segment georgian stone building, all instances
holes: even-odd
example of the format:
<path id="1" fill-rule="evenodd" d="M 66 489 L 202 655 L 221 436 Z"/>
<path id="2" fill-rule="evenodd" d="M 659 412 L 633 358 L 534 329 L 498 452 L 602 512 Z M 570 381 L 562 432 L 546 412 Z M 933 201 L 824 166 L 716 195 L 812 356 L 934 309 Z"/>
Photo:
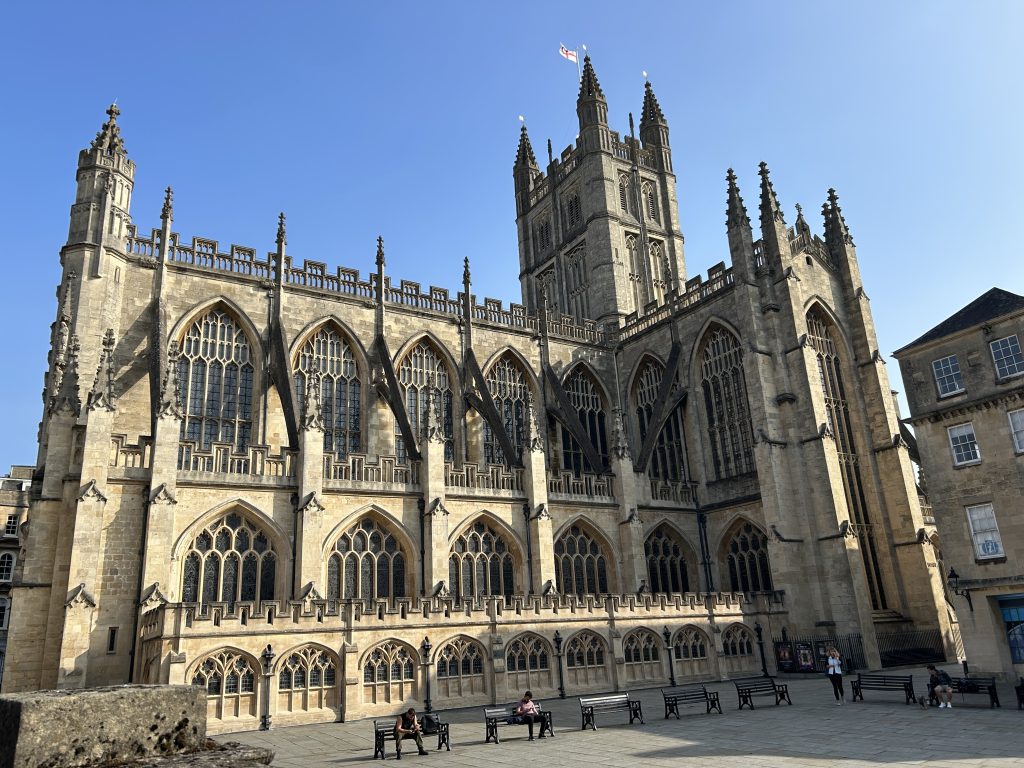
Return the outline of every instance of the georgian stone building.
<path id="1" fill-rule="evenodd" d="M 0 478 L 0 523 L 4 524 L 0 538 L 0 685 L 2 681 L 5 664 L 8 629 L 13 606 L 10 597 L 14 576 L 20 556 L 19 531 L 29 506 L 29 487 L 34 467 L 15 465 L 8 474 Z"/>
<path id="2" fill-rule="evenodd" d="M 1024 297 L 995 287 L 897 352 L 921 459 L 922 474 L 933 509 L 949 583 L 950 599 L 956 603 L 966 657 L 971 668 L 1012 680 L 1024 675 L 1024 500 L 1024 351 Z"/>
<path id="3" fill-rule="evenodd" d="M 648 83 L 637 139 L 611 130 L 606 101 L 588 58 L 577 103 L 579 139 L 541 170 L 524 128 L 513 170 L 523 305 L 475 297 L 467 259 L 459 292 L 390 278 L 380 241 L 371 275 L 289 255 L 283 214 L 270 254 L 175 232 L 170 189 L 157 228 L 145 234 L 132 223 L 130 201 L 136 170 L 122 139 L 115 109 L 79 162 L 50 360 L 28 537 L 5 689 L 137 682 L 199 683 L 208 689 L 212 731 L 253 727 L 267 714 L 278 724 L 392 713 L 409 703 L 442 706 L 511 700 L 528 686 L 540 697 L 651 685 L 759 673 L 757 632 L 797 636 L 862 635 L 867 662 L 878 666 L 877 634 L 914 628 L 947 629 L 932 547 L 918 536 L 923 519 L 849 232 L 833 192 L 823 207 L 825 238 L 816 237 L 801 214 L 788 226 L 763 163 L 760 172 L 760 236 L 755 236 L 732 171 L 727 176 L 727 232 L 731 263 L 687 279 L 667 121 Z"/>

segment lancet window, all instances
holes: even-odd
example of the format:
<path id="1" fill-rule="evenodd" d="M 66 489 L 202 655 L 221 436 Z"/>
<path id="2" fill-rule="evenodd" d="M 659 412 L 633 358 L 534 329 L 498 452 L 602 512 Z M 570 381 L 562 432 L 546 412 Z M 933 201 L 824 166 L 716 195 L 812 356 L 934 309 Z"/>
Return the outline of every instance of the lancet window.
<path id="1" fill-rule="evenodd" d="M 750 416 L 742 360 L 742 353 L 738 339 L 731 333 L 720 327 L 710 331 L 703 344 L 702 367 L 702 386 L 709 438 L 716 475 L 720 479 L 746 474 L 754 470 Z"/>
<path id="2" fill-rule="evenodd" d="M 690 591 L 686 561 L 683 546 L 675 534 L 664 526 L 660 526 L 646 539 L 644 547 L 648 573 L 648 585 L 652 593 L 678 593 Z"/>
<path id="3" fill-rule="evenodd" d="M 580 198 L 578 194 L 571 194 L 565 206 L 565 225 L 567 232 L 572 230 L 579 226 L 582 222 L 582 214 Z"/>
<path id="4" fill-rule="evenodd" d="M 606 419 L 601 397 L 597 388 L 590 376 L 583 369 L 577 369 L 564 383 L 565 392 L 591 442 L 602 460 L 602 467 L 591 467 L 579 443 L 572 436 L 565 426 L 561 427 L 563 467 L 579 475 L 584 472 L 601 472 L 607 462 L 607 446 Z"/>
<path id="5" fill-rule="evenodd" d="M 649 249 L 650 270 L 652 287 L 651 296 L 659 305 L 664 304 L 670 276 L 665 268 L 663 244 L 659 241 L 649 240 Z"/>
<path id="6" fill-rule="evenodd" d="M 406 593 L 406 567 L 409 557 L 403 550 L 395 534 L 384 524 L 367 516 L 342 534 L 338 539 L 328 561 L 327 588 L 329 598 L 359 599 L 366 600 L 393 597 L 404 597 Z"/>
<path id="7" fill-rule="evenodd" d="M 459 599 L 489 595 L 503 595 L 510 598 L 515 592 L 515 561 L 509 545 L 502 534 L 483 521 L 478 521 L 455 540 L 449 560 L 449 582 L 452 593 Z"/>
<path id="8" fill-rule="evenodd" d="M 744 522 L 737 527 L 728 543 L 726 555 L 731 589 L 735 592 L 749 592 L 772 591 L 772 584 L 766 536 L 750 522 Z"/>
<path id="9" fill-rule="evenodd" d="M 232 512 L 211 522 L 193 539 L 183 559 L 182 603 L 200 603 L 205 606 L 212 602 L 225 602 L 231 611 L 236 601 L 273 600 L 275 595 L 277 558 L 269 537 L 257 526 L 237 512 Z"/>
<path id="10" fill-rule="evenodd" d="M 568 310 L 577 320 L 581 321 L 589 317 L 589 305 L 588 294 L 589 280 L 586 262 L 586 248 L 585 243 L 579 245 L 567 254 L 565 264 L 567 289 L 569 304 Z"/>
<path id="11" fill-rule="evenodd" d="M 815 308 L 807 314 L 807 340 L 815 352 L 821 389 L 823 394 L 828 426 L 835 440 L 849 512 L 855 525 L 854 530 L 860 541 L 860 549 L 865 568 L 873 609 L 882 610 L 888 606 L 879 563 L 876 541 L 873 532 L 849 405 L 846 395 L 841 359 L 832 332 L 832 325 Z"/>
<path id="12" fill-rule="evenodd" d="M 628 280 L 631 282 L 635 309 L 638 315 L 642 314 L 647 304 L 650 300 L 650 294 L 648 290 L 648 283 L 644 268 L 639 239 L 634 234 L 628 234 L 625 238 L 629 270 Z"/>
<path id="13" fill-rule="evenodd" d="M 655 222 L 660 222 L 658 201 L 654 185 L 650 182 L 644 182 L 642 186 L 643 200 L 645 212 L 648 219 Z"/>
<path id="14" fill-rule="evenodd" d="M 215 308 L 193 322 L 186 331 L 181 343 L 181 353 L 178 361 L 184 419 L 181 424 L 181 439 L 198 443 L 202 450 L 208 450 L 213 442 L 229 443 L 236 452 L 246 452 L 251 441 L 253 425 L 253 390 L 254 370 L 250 345 L 244 331 L 231 315 Z"/>
<path id="15" fill-rule="evenodd" d="M 618 189 L 620 208 L 623 212 L 628 212 L 630 207 L 631 183 L 629 177 L 624 174 L 619 177 L 618 185 Z"/>
<path id="16" fill-rule="evenodd" d="M 397 373 L 398 381 L 403 394 L 410 423 L 414 434 L 418 436 L 422 434 L 428 397 L 434 393 L 433 406 L 437 412 L 444 436 L 444 455 L 446 461 L 454 461 L 454 431 L 452 378 L 442 358 L 429 342 L 421 341 L 412 348 L 399 365 Z M 407 462 L 408 454 L 403 437 L 396 425 L 395 438 L 395 453 L 401 463 Z"/>
<path id="17" fill-rule="evenodd" d="M 295 384 L 299 402 L 303 403 L 306 398 L 306 387 L 310 381 L 319 379 L 321 390 L 320 404 L 324 430 L 324 451 L 342 457 L 361 450 L 361 385 L 354 352 L 347 338 L 332 326 L 324 325 L 303 343 L 296 362 Z"/>
<path id="18" fill-rule="evenodd" d="M 683 422 L 683 407 L 680 402 L 668 417 L 658 434 L 648 467 L 648 474 L 653 479 L 670 482 L 685 481 L 687 477 Z M 637 420 L 641 441 L 645 440 L 650 429 L 664 373 L 663 366 L 652 360 L 647 360 L 640 370 L 636 380 L 635 395 Z"/>
<path id="19" fill-rule="evenodd" d="M 557 585 L 558 591 L 563 594 L 603 594 L 609 592 L 607 556 L 591 532 L 579 525 L 571 525 L 557 540 L 554 545 Z"/>
<path id="20" fill-rule="evenodd" d="M 529 388 L 524 371 L 511 355 L 505 355 L 493 366 L 486 376 L 487 385 L 506 432 L 516 452 L 515 457 L 505 457 L 503 453 L 496 435 L 488 422 L 484 422 L 484 445 L 485 461 L 490 464 L 514 463 L 520 461 L 525 437 L 525 426 Z"/>

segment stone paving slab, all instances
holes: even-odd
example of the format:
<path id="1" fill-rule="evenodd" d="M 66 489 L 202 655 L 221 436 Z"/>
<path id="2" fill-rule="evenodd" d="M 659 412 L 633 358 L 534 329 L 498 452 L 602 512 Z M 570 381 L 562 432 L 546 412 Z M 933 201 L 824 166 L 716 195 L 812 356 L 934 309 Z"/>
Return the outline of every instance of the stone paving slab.
<path id="1" fill-rule="evenodd" d="M 424 737 L 431 756 L 417 757 L 413 744 L 404 752 L 402 760 L 469 768 L 486 764 L 502 768 L 520 768 L 527 763 L 657 768 L 699 765 L 703 768 L 817 768 L 840 765 L 844 768 L 927 766 L 931 768 L 1020 768 L 1024 763 L 1024 712 L 1018 711 L 1011 686 L 1000 686 L 1001 709 L 990 710 L 984 696 L 957 697 L 951 710 L 904 705 L 902 695 L 867 691 L 866 701 L 835 706 L 829 682 L 823 677 L 787 679 L 794 705 L 775 707 L 769 699 L 755 700 L 756 709 L 739 711 L 732 682 L 707 683 L 710 690 L 719 690 L 725 714 L 705 714 L 702 705 L 682 709 L 682 719 L 663 719 L 664 709 L 658 688 L 630 693 L 642 700 L 646 724 L 629 726 L 626 713 L 598 716 L 598 731 L 581 731 L 577 699 L 542 701 L 554 715 L 555 737 L 528 742 L 526 727 L 501 728 L 502 744 L 485 744 L 481 707 L 444 712 L 451 725 L 452 752 L 435 752 L 436 738 Z M 374 765 L 371 720 L 289 727 L 270 731 L 232 734 L 230 739 L 275 750 L 274 768 L 354 768 Z M 924 673 L 913 670 L 915 686 L 923 692 Z M 388 760 L 394 760 L 394 744 L 388 741 Z"/>

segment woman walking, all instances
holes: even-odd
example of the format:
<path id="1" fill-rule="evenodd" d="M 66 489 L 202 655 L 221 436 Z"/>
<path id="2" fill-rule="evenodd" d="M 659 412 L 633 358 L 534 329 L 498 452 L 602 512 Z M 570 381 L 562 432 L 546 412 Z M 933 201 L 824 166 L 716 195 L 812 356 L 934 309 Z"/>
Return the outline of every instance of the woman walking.
<path id="1" fill-rule="evenodd" d="M 836 701 L 836 705 L 842 705 L 844 700 L 844 692 L 842 680 L 842 659 L 840 653 L 833 645 L 828 648 L 828 654 L 827 661 L 828 665 L 827 674 L 832 685 L 834 694 Z"/>

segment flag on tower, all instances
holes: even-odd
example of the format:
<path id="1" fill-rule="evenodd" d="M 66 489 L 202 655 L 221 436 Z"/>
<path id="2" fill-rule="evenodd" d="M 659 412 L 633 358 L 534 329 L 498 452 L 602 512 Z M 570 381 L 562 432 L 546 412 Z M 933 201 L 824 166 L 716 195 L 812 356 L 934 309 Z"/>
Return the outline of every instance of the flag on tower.
<path id="1" fill-rule="evenodd" d="M 578 64 L 578 55 L 576 51 L 569 49 L 562 44 L 560 44 L 559 52 L 561 56 L 567 60 L 571 61 Z"/>

